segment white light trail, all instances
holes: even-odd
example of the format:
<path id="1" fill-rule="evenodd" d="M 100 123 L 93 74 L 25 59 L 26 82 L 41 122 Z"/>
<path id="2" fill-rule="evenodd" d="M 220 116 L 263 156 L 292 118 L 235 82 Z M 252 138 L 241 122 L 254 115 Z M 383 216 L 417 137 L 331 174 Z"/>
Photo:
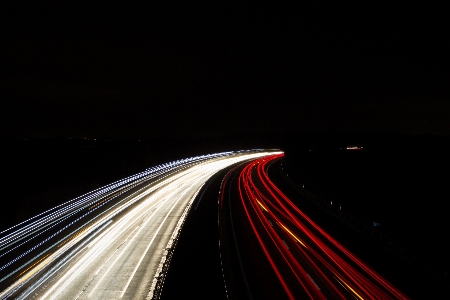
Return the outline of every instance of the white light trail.
<path id="1" fill-rule="evenodd" d="M 33 235 L 38 236 L 44 232 L 66 223 L 41 242 L 20 254 L 8 264 L 0 267 L 6 269 L 20 261 L 27 255 L 40 251 L 33 258 L 1 279 L 2 281 L 19 272 L 26 270 L 15 282 L 0 294 L 0 299 L 15 294 L 20 299 L 32 294 L 48 299 L 65 299 L 69 294 L 81 297 L 122 298 L 131 286 L 150 285 L 155 274 L 164 250 L 181 215 L 201 186 L 214 174 L 220 170 L 238 162 L 272 154 L 273 152 L 250 151 L 235 153 L 228 152 L 180 160 L 148 169 L 144 172 L 126 178 L 65 203 L 2 232 L 0 236 L 0 243 L 6 251 L 16 252 L 25 247 Z M 132 188 L 127 197 L 118 198 L 112 205 L 104 206 L 106 202 L 114 199 Z M 39 251 L 38 248 L 54 237 L 59 241 Z M 17 292 L 30 278 L 35 278 L 21 294 Z M 34 262 L 47 253 L 47 257 L 35 265 L 27 269 Z M 140 293 L 145 297 L 149 288 L 139 291 L 131 290 Z M 93 214 L 82 224 L 77 224 L 89 214 Z M 10 245 L 25 240 L 13 247 Z M 142 270 L 144 260 L 146 268 Z"/>

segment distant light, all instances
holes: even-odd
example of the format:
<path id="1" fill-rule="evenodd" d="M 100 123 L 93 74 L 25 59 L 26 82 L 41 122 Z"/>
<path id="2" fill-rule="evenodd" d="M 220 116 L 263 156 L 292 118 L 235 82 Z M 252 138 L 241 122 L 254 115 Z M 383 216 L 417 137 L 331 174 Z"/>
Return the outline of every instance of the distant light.
<path id="1" fill-rule="evenodd" d="M 347 145 L 346 150 L 360 150 L 364 147 L 356 146 L 348 146 Z"/>

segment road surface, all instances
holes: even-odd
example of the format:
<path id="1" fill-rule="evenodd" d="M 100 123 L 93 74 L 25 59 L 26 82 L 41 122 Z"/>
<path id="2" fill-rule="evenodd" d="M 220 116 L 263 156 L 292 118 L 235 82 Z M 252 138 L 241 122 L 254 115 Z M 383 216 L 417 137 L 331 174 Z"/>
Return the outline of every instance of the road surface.
<path id="1" fill-rule="evenodd" d="M 321 228 L 274 185 L 267 175 L 267 168 L 275 159 L 280 159 L 283 155 L 279 154 L 252 161 L 231 171 L 225 179 L 220 202 L 220 230 L 222 259 L 226 284 L 232 297 L 238 294 L 246 298 L 274 297 L 296 299 L 407 299 L 408 297 L 357 257 Z M 228 183 L 237 182 L 237 193 L 231 193 L 231 185 L 227 188 Z"/>
<path id="2" fill-rule="evenodd" d="M 2 260 L 1 281 L 6 284 L 0 298 L 40 299 L 152 299 L 162 282 L 164 265 L 167 253 L 174 243 L 185 216 L 202 185 L 216 172 L 238 162 L 253 159 L 271 154 L 263 151 L 248 151 L 207 156 L 197 159 L 171 163 L 159 168 L 157 173 L 145 174 L 129 178 L 109 189 L 104 189 L 91 194 L 80 200 L 70 202 L 57 209 L 52 210 L 3 232 L 0 238 Z"/>

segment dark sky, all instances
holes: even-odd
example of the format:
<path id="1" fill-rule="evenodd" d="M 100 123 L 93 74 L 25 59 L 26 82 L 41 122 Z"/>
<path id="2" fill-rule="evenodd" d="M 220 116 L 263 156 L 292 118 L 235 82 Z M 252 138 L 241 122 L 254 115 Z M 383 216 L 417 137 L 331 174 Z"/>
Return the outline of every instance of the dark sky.
<path id="1" fill-rule="evenodd" d="M 164 7 L 131 1 L 1 1 L 0 77 L 1 83 L 0 136 L 37 137 L 70 136 L 106 136 L 147 137 L 214 136 L 231 133 L 384 131 L 389 132 L 450 134 L 449 21 L 444 7 L 406 2 L 379 1 L 362 5 L 358 1 L 334 3 L 321 1 L 316 4 L 289 6 L 256 4 L 244 6 L 238 3 L 219 5 L 202 4 Z"/>

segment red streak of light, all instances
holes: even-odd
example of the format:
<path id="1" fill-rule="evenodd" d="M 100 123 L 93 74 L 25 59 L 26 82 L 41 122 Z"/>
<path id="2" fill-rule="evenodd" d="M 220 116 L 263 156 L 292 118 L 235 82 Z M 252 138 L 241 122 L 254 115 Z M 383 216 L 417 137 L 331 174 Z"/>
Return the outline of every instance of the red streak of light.
<path id="1" fill-rule="evenodd" d="M 279 224 L 288 222 L 287 226 L 294 231 L 306 236 L 308 245 L 304 248 L 298 244 L 294 238 L 292 233 L 289 229 L 290 238 L 295 246 L 296 253 L 302 257 L 307 264 L 337 298 L 346 298 L 315 261 L 323 265 L 328 272 L 332 272 L 340 281 L 341 286 L 358 298 L 381 299 L 391 299 L 392 297 L 400 299 L 407 299 L 407 297 L 355 256 L 348 250 L 329 235 L 309 218 L 284 195 L 273 183 L 269 178 L 266 171 L 268 164 L 284 155 L 280 154 L 256 160 L 248 164 L 241 172 L 239 176 L 239 193 L 246 214 L 254 233 L 265 254 L 287 294 L 292 297 L 292 291 L 284 277 L 289 275 L 281 273 L 275 262 L 280 262 L 272 256 L 281 257 L 284 262 L 303 287 L 311 299 L 325 298 L 324 296 L 313 283 L 304 269 L 300 264 L 293 252 L 285 247 L 281 238 L 270 224 L 268 216 Z M 270 254 L 263 236 L 272 241 L 278 252 Z M 257 170 L 258 185 L 253 181 L 252 170 Z M 330 243 L 337 248 L 338 252 L 332 250 L 326 243 Z M 359 270 L 350 264 L 349 260 L 361 269 Z M 264 188 L 264 192 L 257 188 L 262 185 Z M 311 229 L 318 232 L 315 234 Z M 260 208 L 264 206 L 264 211 Z M 262 227 L 263 231 L 258 230 Z"/>

